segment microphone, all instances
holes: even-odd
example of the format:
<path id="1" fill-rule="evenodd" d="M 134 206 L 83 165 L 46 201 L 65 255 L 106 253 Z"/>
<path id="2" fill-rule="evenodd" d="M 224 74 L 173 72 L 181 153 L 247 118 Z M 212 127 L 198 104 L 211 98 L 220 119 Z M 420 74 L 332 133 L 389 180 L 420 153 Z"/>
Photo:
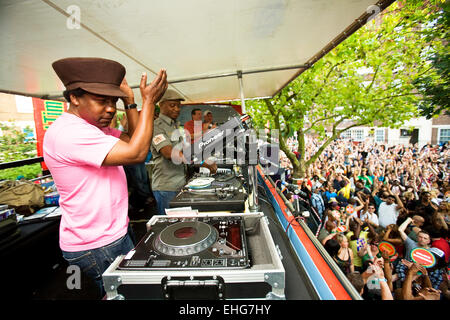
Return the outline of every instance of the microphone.
<path id="1" fill-rule="evenodd" d="M 287 189 L 297 195 L 301 195 L 299 196 L 306 198 L 308 197 L 307 193 L 303 192 L 299 187 L 298 185 L 286 183 L 287 182 L 283 181 L 280 183 L 285 186 L 286 186 Z"/>

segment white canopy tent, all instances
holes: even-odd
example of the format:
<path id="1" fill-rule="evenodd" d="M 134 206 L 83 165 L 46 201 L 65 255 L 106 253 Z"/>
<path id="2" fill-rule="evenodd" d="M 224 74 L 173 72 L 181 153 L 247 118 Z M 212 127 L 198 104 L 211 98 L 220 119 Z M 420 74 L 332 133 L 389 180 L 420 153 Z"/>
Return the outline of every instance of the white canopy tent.
<path id="1" fill-rule="evenodd" d="M 126 78 L 132 87 L 138 88 L 140 76 L 145 70 L 151 80 L 160 68 L 167 68 L 170 86 L 184 96 L 188 102 L 206 102 L 272 96 L 303 71 L 365 23 L 375 14 L 394 1 L 358 0 L 250 0 L 243 1 L 193 0 L 140 1 L 133 0 L 0 0 L 0 91 L 45 98 L 62 99 L 63 86 L 51 67 L 52 62 L 61 58 L 79 56 L 101 57 L 115 60 L 123 64 L 127 70 Z M 140 98 L 137 88 L 135 97 Z M 238 76 L 242 74 L 241 82 Z"/>

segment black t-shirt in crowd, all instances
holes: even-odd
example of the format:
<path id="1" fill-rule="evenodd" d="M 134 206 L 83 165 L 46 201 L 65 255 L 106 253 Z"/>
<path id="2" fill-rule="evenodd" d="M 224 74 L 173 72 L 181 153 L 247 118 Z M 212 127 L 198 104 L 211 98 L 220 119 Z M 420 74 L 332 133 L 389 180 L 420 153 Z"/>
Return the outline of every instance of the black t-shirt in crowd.
<path id="1" fill-rule="evenodd" d="M 408 209 L 414 212 L 410 215 L 418 215 L 424 218 L 425 222 L 423 223 L 426 225 L 430 225 L 432 222 L 432 218 L 434 213 L 437 210 L 430 205 L 431 204 L 425 205 L 420 201 L 422 200 L 416 200 L 409 203 L 408 204 Z"/>

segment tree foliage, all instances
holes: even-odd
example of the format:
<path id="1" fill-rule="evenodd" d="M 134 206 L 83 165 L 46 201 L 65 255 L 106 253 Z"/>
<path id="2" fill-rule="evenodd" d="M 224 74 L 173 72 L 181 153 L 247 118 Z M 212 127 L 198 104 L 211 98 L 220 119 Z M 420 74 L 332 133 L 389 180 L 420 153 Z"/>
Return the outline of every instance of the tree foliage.
<path id="1" fill-rule="evenodd" d="M 376 126 L 396 128 L 400 126 L 406 121 L 419 115 L 417 104 L 421 99 L 414 84 L 415 80 L 431 72 L 429 59 L 435 50 L 442 47 L 442 41 L 424 36 L 424 32 L 416 32 L 426 27 L 432 17 L 430 13 L 436 11 L 435 5 L 430 2 L 413 1 L 404 3 L 395 3 L 382 13 L 381 18 L 373 20 L 352 35 L 299 76 L 272 98 L 248 101 L 248 109 L 257 127 L 263 128 L 269 120 L 272 129 L 280 129 L 280 146 L 291 162 L 294 169 L 294 177 L 304 176 L 306 170 L 319 156 L 328 145 L 345 131 L 356 126 Z M 307 160 L 305 156 L 305 137 L 308 134 L 318 135 L 322 143 L 317 152 Z M 286 144 L 287 139 L 293 132 L 297 132 L 299 160 Z"/>
<path id="2" fill-rule="evenodd" d="M 0 123 L 0 127 L 2 134 L 0 137 L 0 162 L 9 162 L 31 158 L 37 156 L 36 145 L 36 141 L 27 139 L 27 134 L 19 128 L 17 128 L 13 122 L 9 123 Z M 35 178 L 42 171 L 39 163 L 35 164 L 20 167 L 0 170 L 0 179 L 5 179 L 14 180 L 19 176 L 23 176 L 27 179 Z M 27 127 L 28 131 L 32 131 L 32 128 Z"/>
<path id="3" fill-rule="evenodd" d="M 421 76 L 414 83 L 418 90 L 424 98 L 419 104 L 421 115 L 425 116 L 429 119 L 444 112 L 450 116 L 450 55 L 448 52 L 448 47 L 446 45 L 435 48 L 434 52 L 430 60 L 432 71 Z M 429 28 L 424 29 L 424 36 L 431 42 L 435 39 L 449 39 L 450 21 L 450 2 L 446 1 L 439 4 L 440 8 L 431 14 L 436 17 L 432 21 Z"/>

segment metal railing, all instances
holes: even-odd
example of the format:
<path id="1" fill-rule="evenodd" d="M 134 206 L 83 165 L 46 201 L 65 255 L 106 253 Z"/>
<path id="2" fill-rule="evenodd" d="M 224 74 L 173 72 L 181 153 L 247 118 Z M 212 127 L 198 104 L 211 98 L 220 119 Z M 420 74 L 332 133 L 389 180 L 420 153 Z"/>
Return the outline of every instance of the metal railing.
<path id="1" fill-rule="evenodd" d="M 321 256 L 325 261 L 328 265 L 350 297 L 354 300 L 362 300 L 360 295 L 343 272 L 339 267 L 334 260 L 329 254 L 314 234 L 310 229 L 307 224 L 300 219 L 297 220 L 297 221 Z M 267 177 L 269 182 L 274 186 L 277 192 L 285 203 L 289 210 L 294 210 L 293 206 L 286 198 L 270 177 Z"/>
<path id="2" fill-rule="evenodd" d="M 36 163 L 40 163 L 44 161 L 44 157 L 34 157 L 36 158 L 32 158 L 14 161 L 8 162 L 0 163 L 0 170 L 5 169 L 14 168 L 29 165 L 31 165 Z M 30 180 L 30 181 L 34 181 L 47 178 L 51 176 L 49 170 L 43 170 L 42 172 L 43 176 L 31 179 Z"/>

